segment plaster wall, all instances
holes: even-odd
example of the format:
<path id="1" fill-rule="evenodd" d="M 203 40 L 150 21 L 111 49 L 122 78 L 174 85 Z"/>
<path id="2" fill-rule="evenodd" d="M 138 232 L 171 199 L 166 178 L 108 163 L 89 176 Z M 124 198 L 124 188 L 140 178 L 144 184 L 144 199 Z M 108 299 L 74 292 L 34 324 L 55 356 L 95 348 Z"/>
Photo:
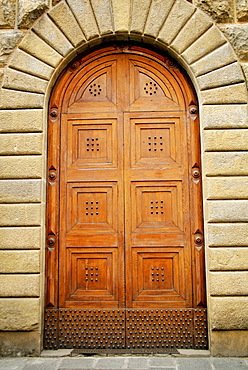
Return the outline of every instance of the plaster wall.
<path id="1" fill-rule="evenodd" d="M 77 55 L 93 46 L 108 40 L 135 40 L 154 45 L 169 52 L 187 71 L 197 91 L 200 106 L 201 126 L 203 193 L 204 207 L 209 329 L 209 347 L 213 355 L 243 356 L 248 354 L 248 287 L 247 282 L 248 258 L 248 153 L 247 91 L 248 57 L 248 14 L 248 5 L 243 1 L 195 1 L 194 5 L 184 0 L 66 0 L 59 1 L 35 0 L 1 0 L 0 5 L 0 71 L 2 86 L 0 95 L 0 260 L 0 352 L 4 355 L 38 355 L 42 347 L 44 291 L 46 153 L 47 105 L 52 88 L 60 72 Z"/>

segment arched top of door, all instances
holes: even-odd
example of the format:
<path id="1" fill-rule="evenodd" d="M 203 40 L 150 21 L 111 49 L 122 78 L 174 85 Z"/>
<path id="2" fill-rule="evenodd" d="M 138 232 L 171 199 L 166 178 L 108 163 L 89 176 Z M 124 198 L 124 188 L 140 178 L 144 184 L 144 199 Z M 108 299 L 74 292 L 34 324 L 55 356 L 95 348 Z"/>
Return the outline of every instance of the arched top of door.
<path id="1" fill-rule="evenodd" d="M 50 110 L 58 109 L 62 113 L 77 113 L 94 110 L 95 104 L 104 111 L 118 111 L 120 107 L 116 105 L 117 100 L 116 95 L 120 90 L 120 85 L 126 84 L 126 93 L 130 95 L 130 102 L 131 110 L 139 111 L 142 104 L 142 110 L 181 110 L 186 110 L 190 104 L 196 105 L 197 99 L 193 89 L 186 74 L 173 59 L 165 53 L 142 47 L 138 43 L 134 44 L 130 43 L 116 43 L 93 50 L 78 57 L 67 66 L 61 74 L 53 90 L 50 102 Z"/>

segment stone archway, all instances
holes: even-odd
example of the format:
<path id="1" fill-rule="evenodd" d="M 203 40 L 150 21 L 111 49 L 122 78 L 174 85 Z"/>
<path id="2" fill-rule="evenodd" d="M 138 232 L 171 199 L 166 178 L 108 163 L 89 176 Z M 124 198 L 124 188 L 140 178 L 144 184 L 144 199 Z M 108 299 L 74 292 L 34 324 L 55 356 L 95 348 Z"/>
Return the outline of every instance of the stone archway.
<path id="1" fill-rule="evenodd" d="M 235 216 L 241 204 L 232 200 L 246 198 L 245 191 L 247 179 L 241 176 L 245 173 L 243 164 L 246 158 L 241 152 L 232 156 L 233 145 L 226 143 L 227 138 L 234 138 L 237 153 L 240 134 L 237 130 L 246 127 L 247 113 L 247 93 L 243 75 L 236 57 L 230 45 L 211 19 L 187 1 L 181 0 L 141 2 L 133 0 L 132 7 L 128 2 L 116 0 L 89 1 L 75 0 L 61 2 L 40 18 L 25 36 L 14 53 L 5 74 L 1 91 L 0 118 L 5 124 L 5 132 L 18 133 L 19 140 L 24 140 L 19 133 L 35 133 L 37 137 L 32 137 L 32 148 L 27 149 L 22 158 L 11 155 L 5 158 L 3 176 L 6 180 L 2 186 L 6 202 L 15 204 L 2 205 L 3 218 L 2 225 L 9 227 L 1 229 L 1 237 L 9 237 L 16 249 L 26 249 L 20 258 L 30 258 L 33 262 L 30 272 L 44 272 L 40 268 L 40 259 L 44 251 L 44 205 L 45 193 L 42 179 L 45 178 L 46 153 L 45 149 L 46 131 L 46 109 L 51 89 L 59 73 L 75 56 L 93 45 L 103 43 L 105 39 L 128 40 L 136 40 L 154 45 L 169 52 L 186 70 L 194 83 L 199 98 L 202 129 L 203 159 L 203 175 L 206 245 L 209 257 L 208 289 L 210 333 L 212 353 L 234 353 L 236 340 L 246 344 L 247 326 L 240 317 L 247 308 L 247 298 L 239 297 L 227 290 L 220 288 L 215 271 L 221 271 L 218 254 L 224 259 L 234 252 L 230 249 L 217 247 L 237 247 L 246 245 L 245 233 L 247 229 L 245 224 L 236 224 L 228 229 L 228 221 L 243 221 L 242 217 Z M 31 333 L 39 347 L 42 302 L 39 286 L 29 299 L 21 298 L 12 301 L 12 308 L 17 311 L 21 304 L 22 312 L 32 310 L 32 314 L 24 321 L 17 316 L 16 326 L 9 324 L 4 326 L 4 330 L 38 330 Z M 2 311 L 9 317 L 8 311 L 9 303 L 7 299 L 3 302 Z M 231 324 L 228 319 L 229 307 L 234 307 Z M 233 211 L 231 216 L 225 215 L 230 206 Z M 18 210 L 20 217 L 10 219 Z M 10 252 L 14 259 L 19 252 Z M 233 134 L 227 129 L 236 129 Z M 223 152 L 219 153 L 219 148 L 223 148 Z M 235 269 L 231 264 L 229 270 Z"/>

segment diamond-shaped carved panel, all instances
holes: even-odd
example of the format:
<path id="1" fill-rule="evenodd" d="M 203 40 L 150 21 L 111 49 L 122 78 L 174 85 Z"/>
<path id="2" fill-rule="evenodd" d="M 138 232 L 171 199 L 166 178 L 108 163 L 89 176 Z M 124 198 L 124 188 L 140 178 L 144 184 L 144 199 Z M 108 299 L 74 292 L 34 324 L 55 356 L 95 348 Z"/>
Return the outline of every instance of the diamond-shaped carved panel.
<path id="1" fill-rule="evenodd" d="M 170 251 L 165 248 L 158 248 L 153 252 L 149 250 L 149 248 L 132 248 L 133 284 L 132 283 L 133 294 L 133 304 L 139 304 L 136 302 L 145 302 L 141 305 L 148 305 L 149 302 L 150 307 L 158 307 L 166 305 L 170 307 L 176 304 L 182 305 L 185 301 L 185 286 L 184 265 L 183 254 L 185 249 L 178 247 L 170 247 Z"/>
<path id="2" fill-rule="evenodd" d="M 182 185 L 180 181 L 166 182 L 162 181 L 157 183 L 133 182 L 131 185 L 132 202 L 134 203 L 136 210 L 133 214 L 133 224 L 132 228 L 133 232 L 146 233 L 157 232 L 155 233 L 177 232 L 177 233 L 182 231 Z"/>
<path id="3" fill-rule="evenodd" d="M 155 165 L 160 166 L 160 167 L 166 165 L 170 167 L 178 167 L 181 161 L 180 156 L 180 150 L 181 146 L 179 128 L 180 118 L 167 119 L 165 118 L 155 118 L 139 119 L 131 118 L 131 161 L 132 167 L 143 167 L 148 168 Z"/>
<path id="4" fill-rule="evenodd" d="M 70 276 L 70 284 L 68 284 L 68 300 L 94 301 L 108 300 L 112 301 L 117 300 L 118 288 L 118 278 L 117 274 L 118 272 L 117 249 L 113 249 L 109 250 L 109 248 L 100 249 L 95 248 L 94 250 L 90 249 L 74 248 L 67 248 L 67 259 L 69 267 L 67 276 Z"/>
<path id="5" fill-rule="evenodd" d="M 115 232 L 117 223 L 115 210 L 117 207 L 117 188 L 116 183 L 97 183 L 97 186 L 93 183 L 83 184 L 85 183 L 68 183 L 68 208 L 67 227 L 68 233 L 81 233 L 104 232 L 111 233 Z"/>
<path id="6" fill-rule="evenodd" d="M 93 120 L 68 120 L 69 125 L 68 130 L 69 130 L 68 141 L 68 150 L 67 154 L 68 158 L 68 165 L 69 169 L 78 169 L 87 167 L 88 168 L 97 166 L 104 167 L 112 167 L 116 166 L 117 160 L 117 153 L 114 149 L 114 143 L 116 142 L 117 128 L 117 124 L 116 119 L 97 119 Z"/>

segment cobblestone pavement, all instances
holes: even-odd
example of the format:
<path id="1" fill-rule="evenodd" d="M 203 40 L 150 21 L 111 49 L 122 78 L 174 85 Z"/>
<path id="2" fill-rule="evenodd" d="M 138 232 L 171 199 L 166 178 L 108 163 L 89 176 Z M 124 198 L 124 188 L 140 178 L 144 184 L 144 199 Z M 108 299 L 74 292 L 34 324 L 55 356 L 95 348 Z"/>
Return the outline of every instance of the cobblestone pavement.
<path id="1" fill-rule="evenodd" d="M 54 351 L 44 351 L 40 358 L 34 357 L 26 358 L 22 357 L 10 358 L 4 357 L 0 358 L 0 370 L 6 370 L 79 370 L 104 369 L 115 370 L 119 369 L 140 370 L 226 370 L 248 370 L 248 358 L 224 358 L 212 357 L 207 353 L 200 356 L 195 354 L 190 353 L 177 355 L 164 355 L 142 356 L 130 356 L 126 355 L 120 356 L 113 356 L 71 357 L 58 351 L 55 354 Z"/>

